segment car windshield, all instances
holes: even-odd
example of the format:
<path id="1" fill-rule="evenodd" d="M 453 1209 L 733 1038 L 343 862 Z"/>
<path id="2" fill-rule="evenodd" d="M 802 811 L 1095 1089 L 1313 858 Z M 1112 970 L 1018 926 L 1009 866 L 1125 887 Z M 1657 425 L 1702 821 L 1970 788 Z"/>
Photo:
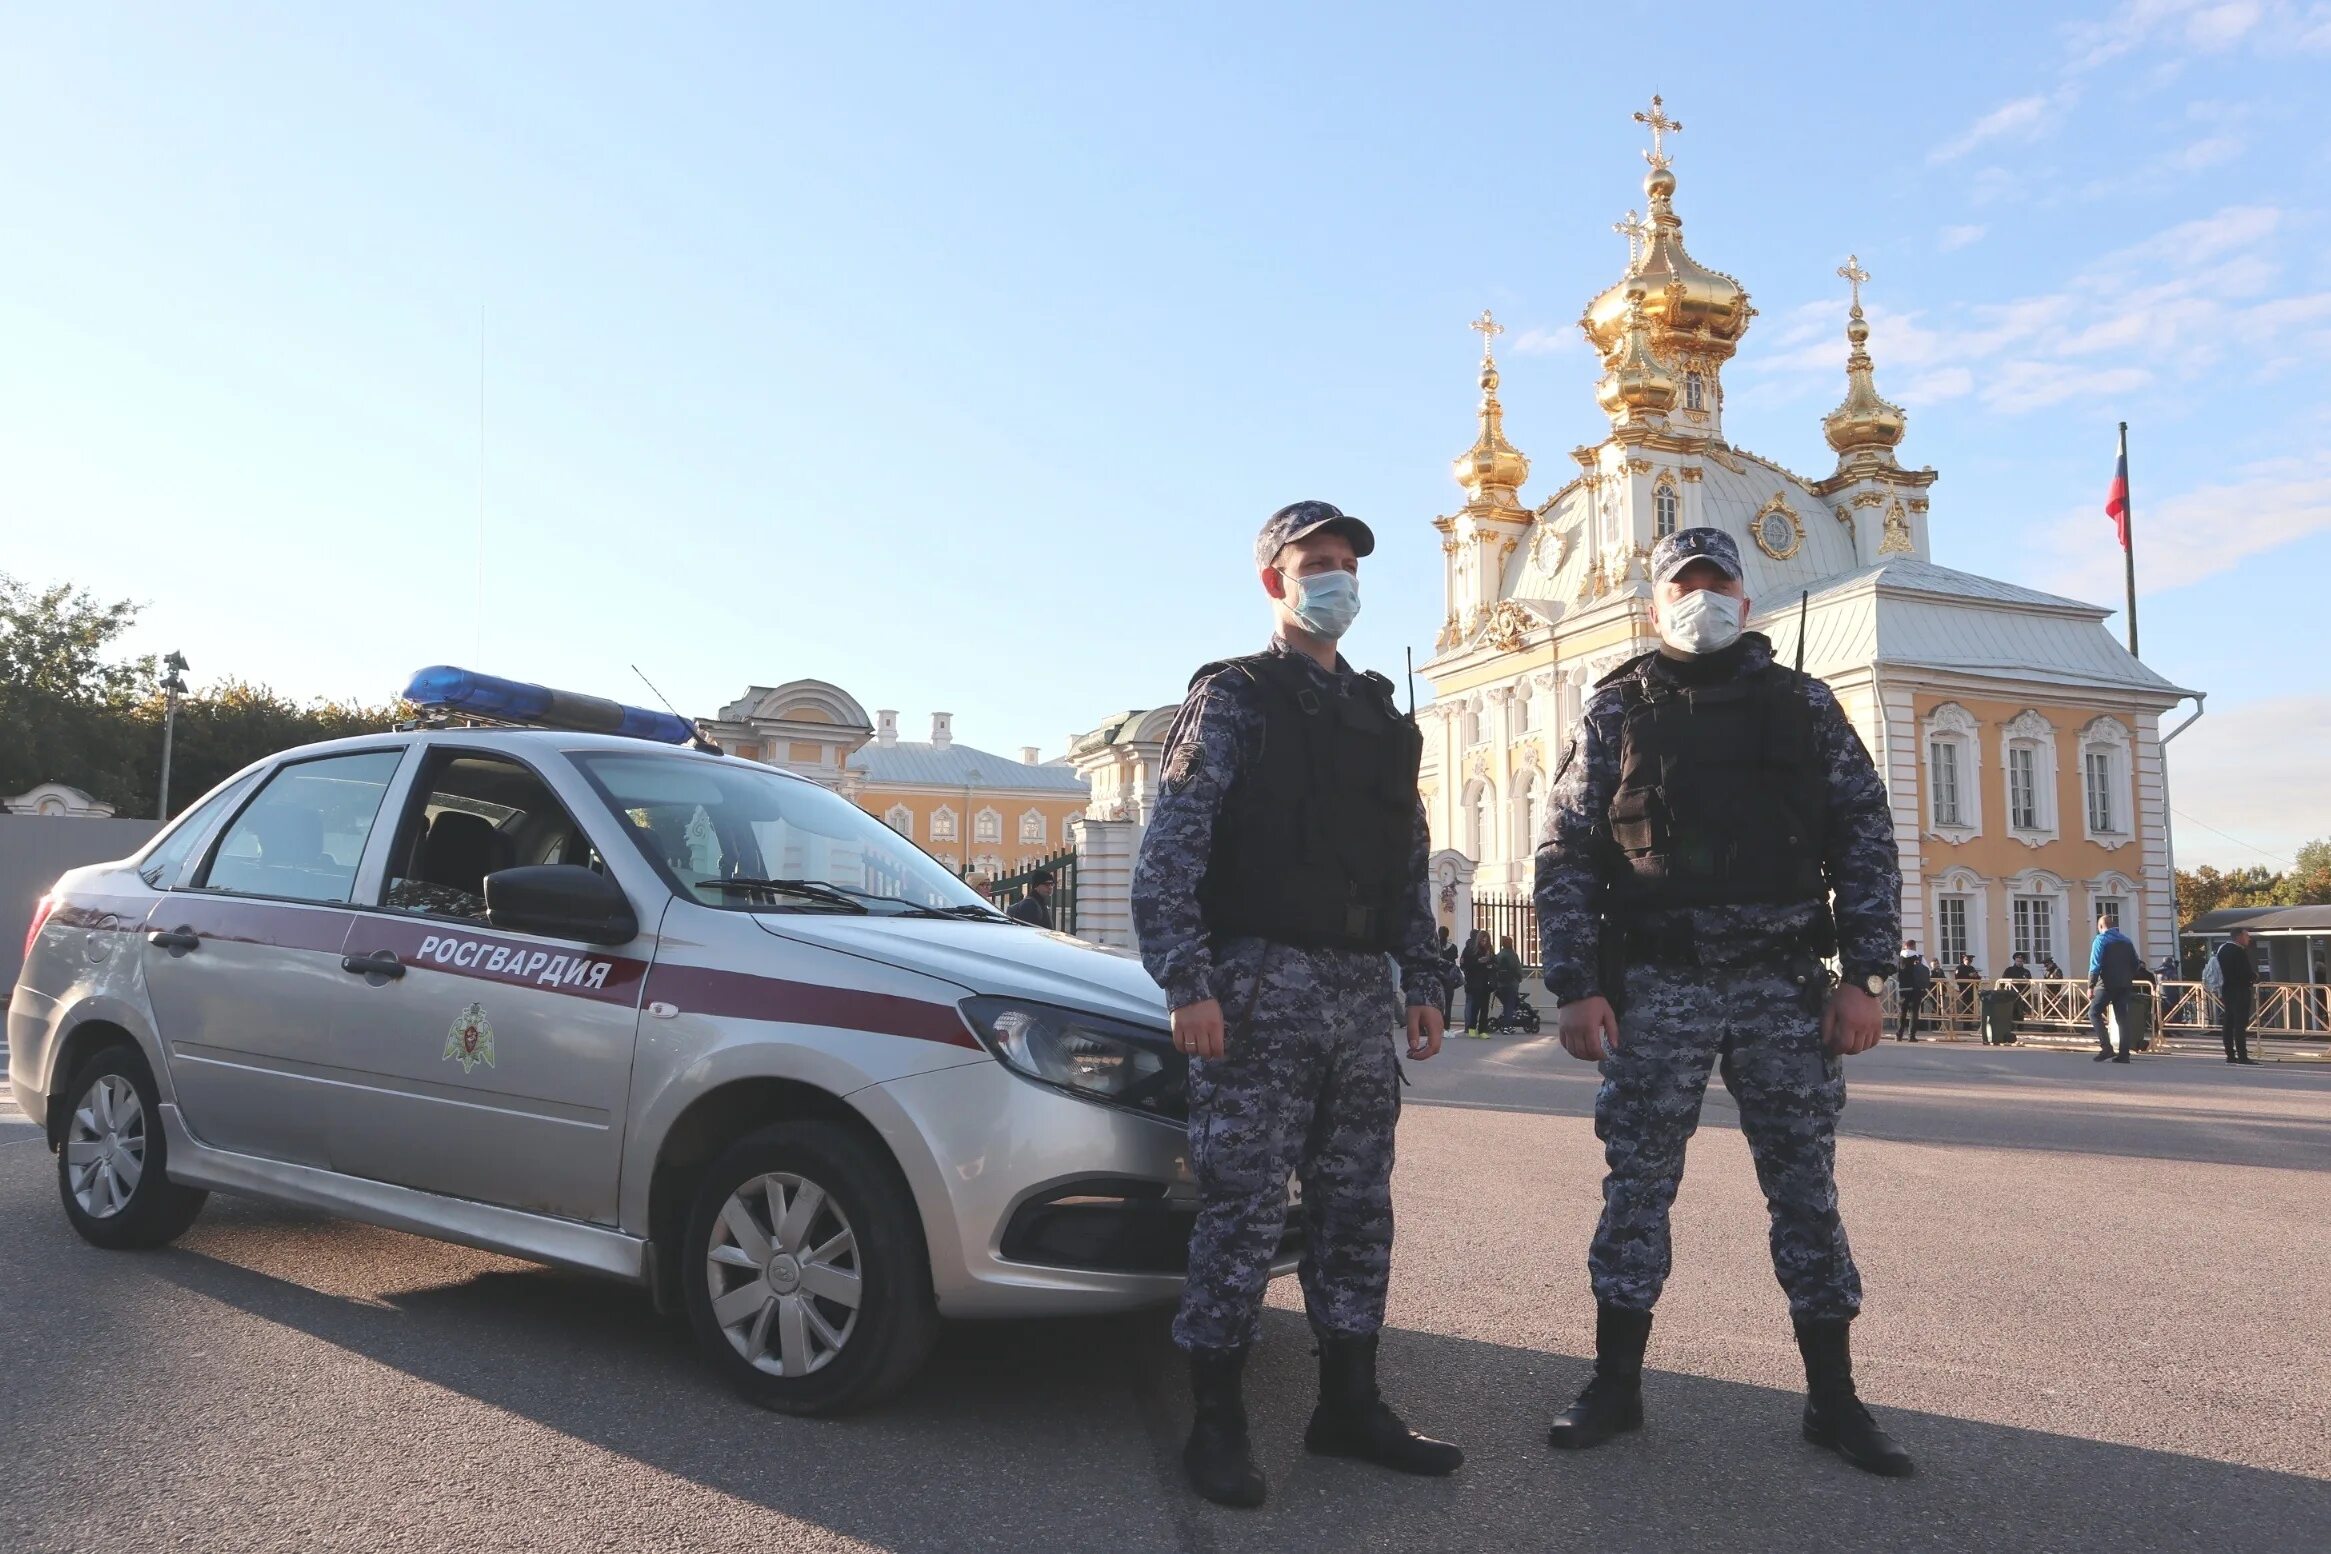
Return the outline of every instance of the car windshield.
<path id="1" fill-rule="evenodd" d="M 710 761 L 665 754 L 583 751 L 572 757 L 631 829 L 642 850 L 686 894 L 705 905 L 760 911 L 960 912 L 981 914 L 987 903 L 942 865 L 868 813 L 826 788 L 739 760 Z M 762 888 L 737 888 L 737 881 L 767 882 Z"/>

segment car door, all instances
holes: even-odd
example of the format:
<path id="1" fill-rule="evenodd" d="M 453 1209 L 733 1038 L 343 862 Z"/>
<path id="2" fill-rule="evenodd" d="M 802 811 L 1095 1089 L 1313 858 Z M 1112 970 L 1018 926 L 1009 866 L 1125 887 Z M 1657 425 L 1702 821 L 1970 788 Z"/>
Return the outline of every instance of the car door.
<path id="1" fill-rule="evenodd" d="M 197 1138 L 214 1147 L 304 1164 L 329 1165 L 328 1095 L 345 1077 L 331 1050 L 336 1006 L 356 981 L 339 965 L 353 916 L 348 903 L 384 797 L 406 752 L 402 743 L 286 761 L 266 773 L 199 862 L 162 896 L 146 920 L 143 976 L 182 1118 Z"/>
<path id="2" fill-rule="evenodd" d="M 506 751 L 432 743 L 408 791 L 374 899 L 361 903 L 348 944 L 351 962 L 380 964 L 343 1004 L 336 1040 L 344 1063 L 367 1074 L 367 1084 L 335 1092 L 337 1168 L 376 1180 L 579 1220 L 612 1223 L 641 990 L 656 916 L 643 910 L 641 937 L 618 947 L 496 929 L 486 919 L 483 877 L 505 867 L 550 863 L 606 867 L 570 809 L 531 762 Z"/>

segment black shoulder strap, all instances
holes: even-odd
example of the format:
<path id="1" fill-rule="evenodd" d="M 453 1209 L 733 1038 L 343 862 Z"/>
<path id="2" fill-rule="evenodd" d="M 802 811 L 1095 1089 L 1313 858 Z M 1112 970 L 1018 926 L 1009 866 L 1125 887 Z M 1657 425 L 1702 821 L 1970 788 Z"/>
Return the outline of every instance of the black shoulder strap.
<path id="1" fill-rule="evenodd" d="M 1251 654 L 1211 661 L 1201 666 L 1189 679 L 1187 691 L 1195 691 L 1201 682 L 1217 674 L 1227 671 L 1238 671 L 1251 680 L 1260 680 L 1258 669 L 1271 658 L 1269 654 Z"/>
<path id="2" fill-rule="evenodd" d="M 1599 689 L 1616 684 L 1622 680 L 1634 677 L 1645 664 L 1656 655 L 1656 648 L 1630 658 L 1597 680 L 1594 688 Z"/>

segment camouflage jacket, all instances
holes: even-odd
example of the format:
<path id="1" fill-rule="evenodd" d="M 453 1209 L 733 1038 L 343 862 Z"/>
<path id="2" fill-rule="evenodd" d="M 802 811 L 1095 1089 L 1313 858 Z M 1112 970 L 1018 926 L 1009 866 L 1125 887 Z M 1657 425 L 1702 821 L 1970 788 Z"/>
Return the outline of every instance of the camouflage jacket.
<path id="1" fill-rule="evenodd" d="M 1218 671 L 1193 686 L 1165 741 L 1163 770 L 1132 880 L 1132 915 L 1144 965 L 1175 1009 L 1212 997 L 1213 950 L 1200 908 L 1199 886 L 1208 867 L 1217 813 L 1244 771 L 1260 757 L 1264 718 L 1260 689 L 1242 672 Z M 1427 889 L 1427 827 L 1420 799 L 1411 854 L 1415 888 L 1398 955 L 1407 1002 L 1439 1007 L 1443 971 Z M 1274 639 L 1267 651 L 1295 658 L 1315 676 L 1323 694 L 1352 695 L 1362 677 L 1339 657 L 1333 674 Z"/>
<path id="2" fill-rule="evenodd" d="M 1547 986 L 1565 1002 L 1601 992 L 1599 964 L 1607 850 L 1607 814 L 1619 777 L 1624 676 L 1614 676 L 1591 694 L 1556 776 L 1536 853 L 1535 893 Z M 1798 675 L 1828 777 L 1824 869 L 1831 892 L 1841 967 L 1890 972 L 1899 946 L 1900 866 L 1889 799 L 1872 759 L 1828 686 L 1813 676 Z M 1703 954 L 1746 963 L 1798 940 L 1818 921 L 1824 902 L 1809 900 L 1791 904 L 1681 908 L 1663 916 L 1688 921 Z M 1738 672 L 1757 670 L 1772 662 L 1771 644 L 1753 632 L 1743 638 Z M 1672 676 L 1671 661 L 1652 653 L 1630 671 L 1635 676 Z"/>

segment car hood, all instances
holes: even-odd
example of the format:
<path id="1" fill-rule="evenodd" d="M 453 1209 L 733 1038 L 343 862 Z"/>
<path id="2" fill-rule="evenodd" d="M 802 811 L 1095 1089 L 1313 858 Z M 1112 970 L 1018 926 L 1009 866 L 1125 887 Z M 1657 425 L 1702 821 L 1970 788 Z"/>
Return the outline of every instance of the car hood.
<path id="1" fill-rule="evenodd" d="M 755 914 L 756 923 L 772 935 L 821 946 L 955 982 L 974 994 L 1012 996 L 1087 1010 L 1164 1028 L 1167 1014 L 1164 995 L 1134 955 L 1052 932 L 1001 923 L 906 917 L 789 914 Z"/>

